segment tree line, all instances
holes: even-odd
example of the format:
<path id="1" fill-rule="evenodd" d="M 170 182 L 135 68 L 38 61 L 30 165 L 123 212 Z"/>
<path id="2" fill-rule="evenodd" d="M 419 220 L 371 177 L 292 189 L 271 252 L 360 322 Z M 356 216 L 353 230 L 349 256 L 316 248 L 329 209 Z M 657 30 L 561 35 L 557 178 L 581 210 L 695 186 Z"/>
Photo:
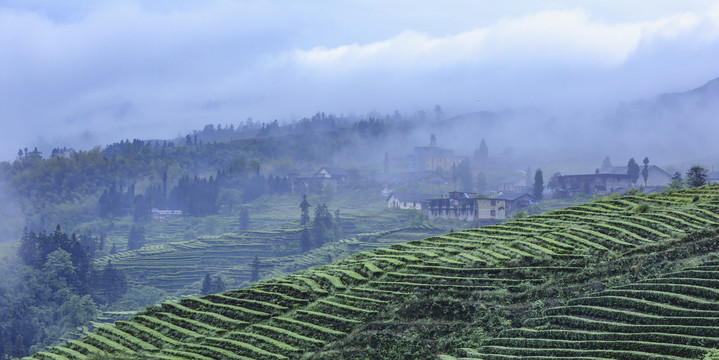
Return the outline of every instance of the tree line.
<path id="1" fill-rule="evenodd" d="M 21 357 L 26 356 L 54 342 L 64 334 L 77 331 L 78 327 L 85 326 L 98 315 L 100 306 L 106 306 L 122 298 L 128 289 L 127 281 L 123 273 L 109 262 L 101 271 L 93 267 L 93 252 L 104 244 L 104 237 L 95 237 L 88 235 L 67 234 L 58 227 L 51 233 L 42 232 L 38 233 L 25 229 L 19 243 L 17 254 L 20 261 L 15 264 L 4 264 L 0 269 L 4 281 L 0 283 L 0 352 L 0 358 Z"/>

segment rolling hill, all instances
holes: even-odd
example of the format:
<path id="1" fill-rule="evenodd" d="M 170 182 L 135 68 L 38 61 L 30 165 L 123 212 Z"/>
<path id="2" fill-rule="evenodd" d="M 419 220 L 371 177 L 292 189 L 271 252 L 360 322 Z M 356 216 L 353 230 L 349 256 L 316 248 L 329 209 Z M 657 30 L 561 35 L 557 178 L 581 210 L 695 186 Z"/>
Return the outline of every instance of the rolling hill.
<path id="1" fill-rule="evenodd" d="M 384 358 L 563 359 L 697 359 L 719 344 L 719 270 L 719 186 L 709 186 L 659 194 L 612 196 L 585 204 L 494 225 L 424 238 L 360 252 L 344 260 L 260 282 L 246 288 L 156 305 L 112 326 L 103 325 L 86 337 L 33 354 L 33 359 L 139 358 L 158 359 L 380 359 Z"/>

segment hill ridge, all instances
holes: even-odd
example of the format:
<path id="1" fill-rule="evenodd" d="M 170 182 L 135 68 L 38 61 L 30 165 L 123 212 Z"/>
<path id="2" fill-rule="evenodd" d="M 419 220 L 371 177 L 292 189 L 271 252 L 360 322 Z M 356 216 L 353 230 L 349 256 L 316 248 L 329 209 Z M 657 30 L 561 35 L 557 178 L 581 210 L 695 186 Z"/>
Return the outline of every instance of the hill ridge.
<path id="1" fill-rule="evenodd" d="M 79 342 L 73 342 L 32 355 L 37 359 L 50 358 L 83 359 L 98 349 L 110 353 L 144 354 L 151 358 L 277 359 L 294 358 L 346 358 L 402 355 L 407 358 L 454 351 L 474 336 L 473 330 L 493 321 L 498 322 L 497 329 L 510 329 L 511 317 L 491 312 L 517 312 L 517 319 L 528 310 L 509 306 L 535 299 L 548 299 L 547 294 L 558 289 L 554 279 L 575 281 L 566 294 L 594 291 L 582 280 L 590 265 L 622 261 L 624 254 L 637 256 L 657 254 L 688 242 L 694 246 L 717 234 L 719 227 L 719 187 L 711 186 L 658 195 L 611 197 L 590 203 L 496 225 L 450 233 L 359 253 L 346 260 L 258 283 L 248 288 L 152 307 L 128 321 L 118 322 L 113 330 L 101 329 Z M 417 345 L 410 345 L 406 338 L 410 331 L 391 331 L 402 328 L 428 332 Z M 420 320 L 423 315 L 437 320 L 428 328 Z M 450 335 L 465 332 L 452 340 Z M 440 339 L 432 343 L 432 333 Z"/>

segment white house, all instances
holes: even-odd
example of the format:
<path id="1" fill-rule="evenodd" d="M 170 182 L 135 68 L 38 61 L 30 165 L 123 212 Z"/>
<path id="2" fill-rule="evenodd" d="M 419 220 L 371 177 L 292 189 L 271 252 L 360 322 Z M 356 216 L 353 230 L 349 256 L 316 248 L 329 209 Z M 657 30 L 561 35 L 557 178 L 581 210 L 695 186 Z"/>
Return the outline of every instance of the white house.
<path id="1" fill-rule="evenodd" d="M 410 193 L 398 192 L 394 192 L 388 196 L 387 200 L 388 204 L 388 208 L 410 209 L 419 210 L 423 210 L 427 208 L 427 200 L 433 196 L 426 194 Z"/>

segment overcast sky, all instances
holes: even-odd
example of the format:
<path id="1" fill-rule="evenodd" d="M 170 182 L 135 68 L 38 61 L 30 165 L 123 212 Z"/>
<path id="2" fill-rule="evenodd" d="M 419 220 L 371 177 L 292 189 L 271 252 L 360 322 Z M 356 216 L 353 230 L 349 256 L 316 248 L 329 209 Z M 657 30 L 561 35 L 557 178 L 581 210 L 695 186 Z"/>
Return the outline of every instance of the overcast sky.
<path id="1" fill-rule="evenodd" d="M 0 0 L 0 122 L 4 139 L 0 143 L 0 160 L 12 160 L 20 147 L 68 145 L 83 149 L 127 138 L 170 138 L 210 123 L 235 124 L 251 116 L 257 121 L 290 120 L 318 112 L 364 115 L 370 111 L 409 113 L 439 104 L 449 113 L 524 107 L 536 107 L 559 112 L 598 109 L 667 92 L 689 90 L 719 76 L 719 6 L 715 0 L 643 1 L 423 1 L 413 0 L 373 1 L 66 1 Z"/>

